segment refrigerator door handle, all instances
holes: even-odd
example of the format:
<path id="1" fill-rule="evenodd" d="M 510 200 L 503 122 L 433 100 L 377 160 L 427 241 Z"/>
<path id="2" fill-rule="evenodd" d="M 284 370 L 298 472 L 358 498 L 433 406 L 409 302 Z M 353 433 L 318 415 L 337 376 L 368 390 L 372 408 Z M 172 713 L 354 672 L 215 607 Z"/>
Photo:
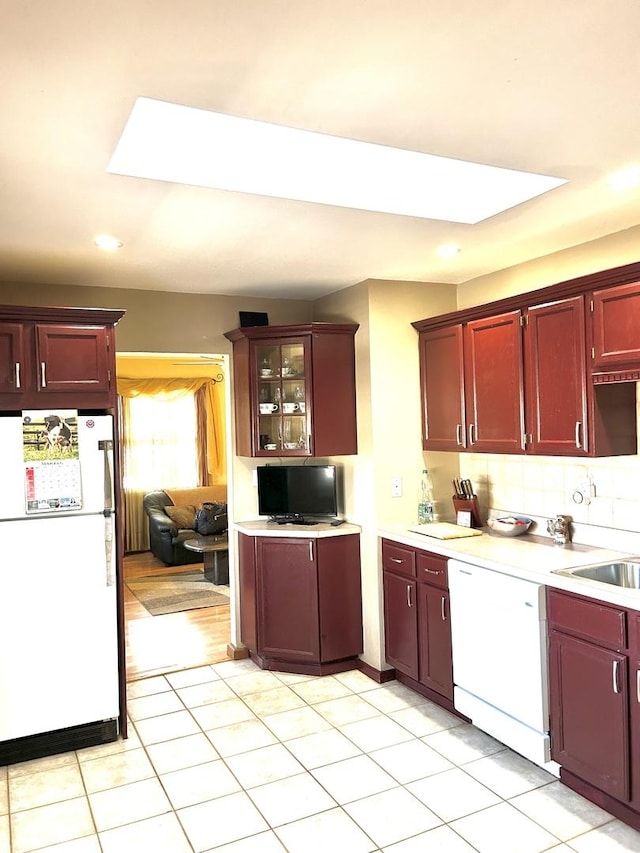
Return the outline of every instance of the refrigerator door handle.
<path id="1" fill-rule="evenodd" d="M 104 510 L 105 526 L 105 536 L 104 534 L 105 548 L 106 576 L 106 586 L 111 588 L 115 583 L 115 574 L 113 566 L 113 538 L 114 514 L 108 510 Z"/>
<path id="2" fill-rule="evenodd" d="M 106 586 L 113 586 L 115 582 L 113 566 L 114 499 L 113 486 L 114 479 L 113 470 L 113 456 L 114 442 L 110 438 L 98 441 L 98 448 L 103 452 L 104 468 L 104 506 L 103 513 L 105 520 L 105 536 Z"/>
<path id="3" fill-rule="evenodd" d="M 114 508 L 113 489 L 113 440 L 107 439 L 98 441 L 98 448 L 103 451 L 104 465 L 104 506 L 105 510 L 111 510 Z"/>

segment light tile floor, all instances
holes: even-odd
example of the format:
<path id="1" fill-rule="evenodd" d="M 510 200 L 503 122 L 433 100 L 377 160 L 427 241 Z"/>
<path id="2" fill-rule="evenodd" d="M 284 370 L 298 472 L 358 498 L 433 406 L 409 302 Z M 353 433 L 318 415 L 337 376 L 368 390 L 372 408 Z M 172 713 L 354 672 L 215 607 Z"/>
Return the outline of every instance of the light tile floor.
<path id="1" fill-rule="evenodd" d="M 381 686 L 356 671 L 320 678 L 263 672 L 249 661 L 230 661 L 131 682 L 129 689 L 130 735 L 129 740 L 0 768 L 0 853 L 123 853 L 149 851 L 156 853 L 283 853 L 370 853 L 538 853 L 549 850 L 568 853 L 640 852 L 640 835 L 498 742 L 396 682 Z"/>

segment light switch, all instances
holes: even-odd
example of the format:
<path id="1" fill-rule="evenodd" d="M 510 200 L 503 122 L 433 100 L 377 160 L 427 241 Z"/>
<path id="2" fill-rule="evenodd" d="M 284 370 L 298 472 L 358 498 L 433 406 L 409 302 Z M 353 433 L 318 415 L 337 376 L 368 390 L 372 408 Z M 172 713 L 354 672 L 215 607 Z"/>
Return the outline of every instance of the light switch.
<path id="1" fill-rule="evenodd" d="M 399 477 L 393 477 L 391 483 L 391 497 L 402 497 L 402 479 Z"/>

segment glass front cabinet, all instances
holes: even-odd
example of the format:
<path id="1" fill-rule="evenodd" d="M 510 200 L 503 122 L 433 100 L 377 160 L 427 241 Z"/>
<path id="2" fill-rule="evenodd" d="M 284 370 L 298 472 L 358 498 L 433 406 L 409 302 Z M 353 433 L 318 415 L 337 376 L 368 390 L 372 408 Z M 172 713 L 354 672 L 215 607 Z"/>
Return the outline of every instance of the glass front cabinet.
<path id="1" fill-rule="evenodd" d="M 358 325 L 312 323 L 293 326 L 241 328 L 225 334 L 233 343 L 234 387 L 236 423 L 236 451 L 238 455 L 259 457 L 347 455 L 357 453 L 355 401 L 355 357 L 354 338 Z"/>
<path id="2" fill-rule="evenodd" d="M 266 451 L 268 455 L 275 451 L 308 455 L 310 446 L 310 433 L 307 414 L 306 377 L 310 372 L 305 362 L 305 352 L 304 341 L 297 341 L 256 344 L 253 355 L 258 393 L 257 441 L 255 445 L 259 451 Z"/>

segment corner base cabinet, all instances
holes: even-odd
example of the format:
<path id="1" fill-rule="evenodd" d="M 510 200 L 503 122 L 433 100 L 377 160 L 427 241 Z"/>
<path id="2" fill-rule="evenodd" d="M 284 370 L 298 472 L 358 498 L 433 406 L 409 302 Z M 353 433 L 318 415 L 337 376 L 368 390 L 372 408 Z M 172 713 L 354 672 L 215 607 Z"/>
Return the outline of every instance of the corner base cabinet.
<path id="1" fill-rule="evenodd" d="M 387 662 L 395 667 L 397 678 L 448 709 L 453 710 L 453 682 L 451 634 L 447 568 L 447 558 L 384 539 L 382 543 L 384 602 L 385 650 Z"/>
<path id="2" fill-rule="evenodd" d="M 241 640 L 249 649 L 252 657 L 263 669 L 320 675 L 353 669 L 363 649 L 359 534 L 315 536 L 280 536 L 239 534 Z"/>

